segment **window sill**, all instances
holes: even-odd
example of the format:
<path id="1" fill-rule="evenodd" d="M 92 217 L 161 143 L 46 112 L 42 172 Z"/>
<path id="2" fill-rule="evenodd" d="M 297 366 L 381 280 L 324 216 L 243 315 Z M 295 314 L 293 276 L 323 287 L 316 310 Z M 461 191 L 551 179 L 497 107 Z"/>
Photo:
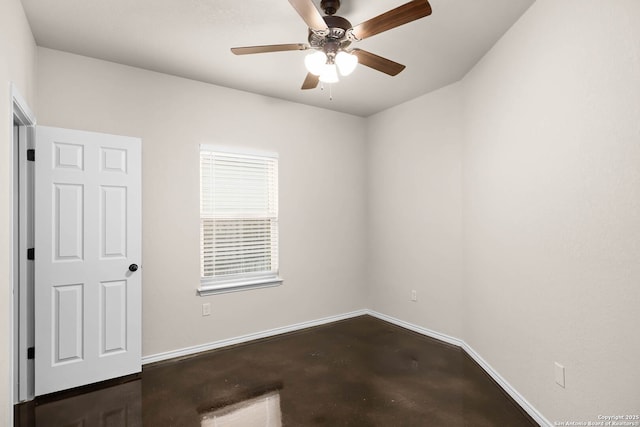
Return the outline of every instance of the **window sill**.
<path id="1" fill-rule="evenodd" d="M 279 286 L 284 282 L 280 277 L 268 277 L 270 278 L 252 279 L 254 280 L 248 279 L 246 281 L 230 282 L 218 285 L 201 283 L 201 287 L 197 291 L 198 296 L 206 296 L 218 294 L 244 291 L 248 290 Z"/>

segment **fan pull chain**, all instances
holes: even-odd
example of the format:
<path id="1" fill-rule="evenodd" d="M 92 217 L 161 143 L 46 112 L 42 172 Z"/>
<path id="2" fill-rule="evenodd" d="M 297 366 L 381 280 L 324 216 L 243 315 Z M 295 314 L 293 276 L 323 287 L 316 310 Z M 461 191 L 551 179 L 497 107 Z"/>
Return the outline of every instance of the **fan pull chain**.
<path id="1" fill-rule="evenodd" d="M 333 99 L 332 93 L 332 89 L 333 85 L 330 83 L 328 84 L 329 90 L 329 100 L 332 101 Z M 323 91 L 325 90 L 324 83 L 321 82 L 320 85 L 320 90 Z"/>

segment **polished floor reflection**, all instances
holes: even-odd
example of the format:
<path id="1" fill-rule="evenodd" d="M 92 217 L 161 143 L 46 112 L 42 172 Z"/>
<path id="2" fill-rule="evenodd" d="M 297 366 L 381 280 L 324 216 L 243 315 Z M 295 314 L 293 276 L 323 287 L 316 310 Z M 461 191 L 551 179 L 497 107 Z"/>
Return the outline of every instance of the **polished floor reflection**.
<path id="1" fill-rule="evenodd" d="M 278 392 L 271 392 L 271 393 L 224 407 L 203 415 L 201 422 L 201 427 L 282 427 L 282 421 L 279 394 Z"/>
<path id="2" fill-rule="evenodd" d="M 189 358 L 145 367 L 141 379 L 52 402 L 22 405 L 16 408 L 16 426 L 183 426 L 187 427 L 372 426 L 500 426 L 537 426 L 472 359 L 459 349 L 422 336 L 368 316 L 352 319 L 260 341 L 215 351 Z"/>

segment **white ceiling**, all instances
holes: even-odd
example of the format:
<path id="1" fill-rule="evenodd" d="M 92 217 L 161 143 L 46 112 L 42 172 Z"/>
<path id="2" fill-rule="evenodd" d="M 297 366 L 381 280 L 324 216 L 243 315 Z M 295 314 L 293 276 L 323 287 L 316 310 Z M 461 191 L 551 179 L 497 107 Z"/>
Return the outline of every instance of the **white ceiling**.
<path id="1" fill-rule="evenodd" d="M 307 27 L 287 0 L 21 0 L 38 45 L 214 84 L 362 116 L 367 116 L 457 81 L 462 78 L 535 0 L 431 0 L 432 15 L 359 42 L 356 46 L 405 65 L 406 69 L 395 78 L 360 65 L 353 74 L 332 85 L 333 100 L 329 99 L 329 88 L 301 91 L 300 87 L 306 74 L 303 62 L 307 52 L 297 51 L 238 56 L 232 54 L 229 48 L 240 46 L 307 42 Z M 338 15 L 346 18 L 354 25 L 401 5 L 409 0 L 343 0 Z M 313 0 L 317 7 L 321 0 Z"/>

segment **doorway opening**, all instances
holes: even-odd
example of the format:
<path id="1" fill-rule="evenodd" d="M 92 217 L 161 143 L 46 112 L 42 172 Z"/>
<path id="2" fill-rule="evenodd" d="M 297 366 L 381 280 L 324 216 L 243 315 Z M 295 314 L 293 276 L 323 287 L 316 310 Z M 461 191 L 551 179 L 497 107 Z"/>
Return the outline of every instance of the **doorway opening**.
<path id="1" fill-rule="evenodd" d="M 11 234 L 10 275 L 12 296 L 11 301 L 12 340 L 11 345 L 13 402 L 16 403 L 32 399 L 34 395 L 34 361 L 30 349 L 34 344 L 34 313 L 33 302 L 34 276 L 33 255 L 29 249 L 33 247 L 34 231 L 33 213 L 34 175 L 33 164 L 30 160 L 34 143 L 36 118 L 25 101 L 13 83 L 11 87 L 12 107 L 11 176 Z"/>

